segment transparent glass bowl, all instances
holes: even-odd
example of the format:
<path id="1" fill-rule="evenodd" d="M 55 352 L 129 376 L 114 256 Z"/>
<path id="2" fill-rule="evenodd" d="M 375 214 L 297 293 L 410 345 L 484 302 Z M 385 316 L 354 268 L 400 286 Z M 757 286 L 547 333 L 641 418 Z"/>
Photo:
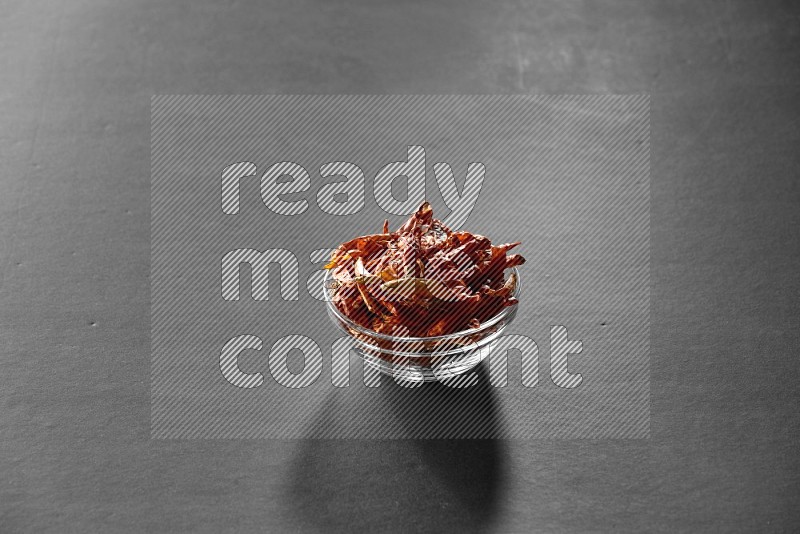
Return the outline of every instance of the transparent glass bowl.
<path id="1" fill-rule="evenodd" d="M 333 279 L 329 270 L 324 280 L 327 309 L 329 316 L 338 327 L 353 339 L 355 348 L 366 364 L 399 381 L 414 382 L 433 382 L 455 377 L 468 371 L 477 365 L 490 353 L 493 343 L 516 316 L 518 304 L 504 307 L 500 312 L 475 329 L 469 329 L 446 335 L 427 337 L 400 337 L 379 333 L 357 324 L 342 313 L 332 302 Z M 516 268 L 510 268 L 511 272 L 518 278 L 512 297 L 518 298 L 520 293 L 520 278 Z"/>

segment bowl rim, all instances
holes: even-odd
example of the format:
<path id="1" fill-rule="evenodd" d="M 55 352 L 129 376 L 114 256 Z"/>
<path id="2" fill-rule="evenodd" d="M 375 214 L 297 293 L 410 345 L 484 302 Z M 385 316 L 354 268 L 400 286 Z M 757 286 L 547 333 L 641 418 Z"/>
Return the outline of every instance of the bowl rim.
<path id="1" fill-rule="evenodd" d="M 328 296 L 328 284 L 332 277 L 331 271 L 327 269 L 323 281 L 323 290 L 327 309 L 339 320 L 352 329 L 361 334 L 374 338 L 389 341 L 398 341 L 407 343 L 432 342 L 462 338 L 480 333 L 494 326 L 516 311 L 519 304 L 518 302 L 509 306 L 505 306 L 500 312 L 476 328 L 463 330 L 449 334 L 425 337 L 395 336 L 380 333 L 357 324 L 339 310 Z M 521 280 L 518 269 L 510 266 L 509 271 L 516 276 L 517 281 L 516 286 L 511 296 L 518 299 L 521 292 Z"/>

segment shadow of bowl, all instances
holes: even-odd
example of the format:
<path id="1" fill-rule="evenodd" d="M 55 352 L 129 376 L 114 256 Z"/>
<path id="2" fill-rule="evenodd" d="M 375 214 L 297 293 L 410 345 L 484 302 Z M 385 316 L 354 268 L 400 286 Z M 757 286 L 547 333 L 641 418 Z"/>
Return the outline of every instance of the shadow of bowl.
<path id="1" fill-rule="evenodd" d="M 304 440 L 292 466 L 291 505 L 299 522 L 312 525 L 326 532 L 378 531 L 383 532 L 418 532 L 452 530 L 477 533 L 486 530 L 495 516 L 504 479 L 504 443 L 497 439 L 501 425 L 496 395 L 489 384 L 485 367 L 476 367 L 477 384 L 458 390 L 435 382 L 407 389 L 385 376 L 379 388 L 355 388 L 346 395 L 335 392 L 315 421 L 312 435 L 331 439 Z"/>

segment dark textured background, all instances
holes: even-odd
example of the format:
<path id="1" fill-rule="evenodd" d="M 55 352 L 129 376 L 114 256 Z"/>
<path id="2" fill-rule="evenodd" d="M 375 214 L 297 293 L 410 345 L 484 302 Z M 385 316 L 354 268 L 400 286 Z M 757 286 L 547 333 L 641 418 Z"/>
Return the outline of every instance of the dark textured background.
<path id="1" fill-rule="evenodd" d="M 440 530 L 457 527 L 500 531 L 793 531 L 798 527 L 798 289 L 798 186 L 800 18 L 792 2 L 388 2 L 119 2 L 3 2 L 0 11 L 0 273 L 0 531 L 187 531 Z M 154 93 L 401 93 L 652 92 L 652 248 L 651 439 L 647 441 L 149 441 L 149 101 Z"/>

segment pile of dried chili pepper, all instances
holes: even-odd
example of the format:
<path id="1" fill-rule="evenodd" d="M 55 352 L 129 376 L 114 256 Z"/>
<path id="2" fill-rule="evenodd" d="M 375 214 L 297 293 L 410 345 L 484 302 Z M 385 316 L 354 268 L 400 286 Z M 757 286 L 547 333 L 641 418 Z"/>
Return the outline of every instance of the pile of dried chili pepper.
<path id="1" fill-rule="evenodd" d="M 334 281 L 332 302 L 344 315 L 363 327 L 386 335 L 422 337 L 445 335 L 478 327 L 506 307 L 517 303 L 513 295 L 518 279 L 513 275 L 505 276 L 506 269 L 523 264 L 525 259 L 518 254 L 507 253 L 520 243 L 493 245 L 487 237 L 464 231 L 452 231 L 439 220 L 433 218 L 433 209 L 426 201 L 396 232 L 389 232 L 388 220 L 384 222 L 383 233 L 358 237 L 343 244 L 334 251 L 326 268 L 330 270 Z"/>

